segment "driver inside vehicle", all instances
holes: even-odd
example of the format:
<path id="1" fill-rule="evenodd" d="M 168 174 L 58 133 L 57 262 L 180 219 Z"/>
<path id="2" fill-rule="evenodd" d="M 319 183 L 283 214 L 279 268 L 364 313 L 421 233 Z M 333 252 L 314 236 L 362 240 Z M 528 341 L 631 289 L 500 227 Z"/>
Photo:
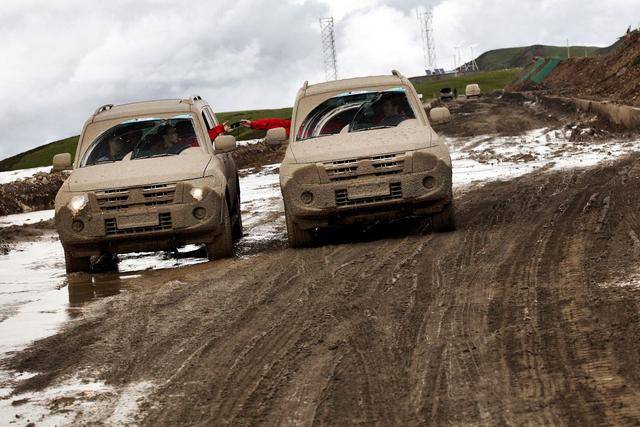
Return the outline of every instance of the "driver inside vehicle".
<path id="1" fill-rule="evenodd" d="M 407 118 L 401 113 L 400 106 L 400 101 L 399 97 L 395 96 L 386 96 L 379 101 L 381 105 L 379 117 L 377 124 L 377 126 L 396 126 Z"/>

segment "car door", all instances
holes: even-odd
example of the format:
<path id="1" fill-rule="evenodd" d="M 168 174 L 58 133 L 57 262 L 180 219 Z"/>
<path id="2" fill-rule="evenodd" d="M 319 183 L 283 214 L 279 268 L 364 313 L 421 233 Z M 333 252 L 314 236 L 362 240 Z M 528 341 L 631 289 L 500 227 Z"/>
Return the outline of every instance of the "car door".
<path id="1" fill-rule="evenodd" d="M 223 169 L 227 182 L 227 188 L 228 188 L 231 201 L 236 200 L 239 194 L 239 189 L 237 169 L 236 165 L 231 153 L 216 154 L 222 161 L 223 165 Z M 209 131 L 219 124 L 217 118 L 208 104 L 202 110 L 202 116 Z"/>

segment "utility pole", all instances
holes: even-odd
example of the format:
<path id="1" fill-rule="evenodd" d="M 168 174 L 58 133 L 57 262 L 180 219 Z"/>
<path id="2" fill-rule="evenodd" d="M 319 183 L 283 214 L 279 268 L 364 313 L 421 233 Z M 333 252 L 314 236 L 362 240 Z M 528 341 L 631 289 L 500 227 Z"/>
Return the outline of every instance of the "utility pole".
<path id="1" fill-rule="evenodd" d="M 436 62 L 436 54 L 434 38 L 433 21 L 433 12 L 432 8 L 417 10 L 417 15 L 423 47 L 423 55 L 425 70 L 435 69 L 437 67 Z"/>
<path id="2" fill-rule="evenodd" d="M 566 40 L 567 52 L 567 59 L 570 59 L 571 57 L 570 52 L 569 39 Z"/>
<path id="3" fill-rule="evenodd" d="M 333 17 L 323 18 L 319 19 L 321 30 L 321 36 L 323 59 L 326 80 L 337 80 L 338 77 L 335 44 L 334 21 Z"/>

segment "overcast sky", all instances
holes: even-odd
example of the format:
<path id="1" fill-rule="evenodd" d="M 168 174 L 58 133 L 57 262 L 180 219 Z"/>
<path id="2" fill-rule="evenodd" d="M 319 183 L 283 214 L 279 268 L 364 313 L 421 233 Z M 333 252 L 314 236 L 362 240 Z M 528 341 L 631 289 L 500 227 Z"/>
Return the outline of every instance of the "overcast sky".
<path id="1" fill-rule="evenodd" d="M 423 1 L 381 0 L 240 0 L 236 1 L 210 0 L 111 0 L 107 2 L 91 2 L 84 0 L 2 0 L 0 16 L 0 129 L 0 159 L 60 138 L 78 134 L 85 119 L 101 104 L 186 96 L 197 93 L 209 101 L 217 111 L 291 106 L 297 90 L 304 81 L 317 82 L 324 79 L 318 18 L 332 15 L 335 19 L 339 77 L 387 73 L 395 67 L 408 76 L 422 74 L 424 67 L 416 8 L 427 5 L 434 6 L 434 24 L 438 64 L 445 69 L 453 66 L 454 46 L 475 45 L 475 54 L 495 48 L 536 44 L 576 44 L 605 46 L 614 42 L 628 26 L 640 24 L 640 0 L 427 0 Z M 464 48 L 464 60 L 468 59 L 470 49 Z"/>

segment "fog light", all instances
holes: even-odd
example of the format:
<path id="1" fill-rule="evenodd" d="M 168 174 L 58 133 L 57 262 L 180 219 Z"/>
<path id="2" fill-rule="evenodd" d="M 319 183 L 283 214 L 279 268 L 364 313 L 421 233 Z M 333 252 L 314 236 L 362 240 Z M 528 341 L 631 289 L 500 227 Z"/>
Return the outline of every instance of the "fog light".
<path id="1" fill-rule="evenodd" d="M 202 207 L 198 207 L 193 210 L 193 215 L 196 219 L 201 220 L 206 217 L 206 209 Z"/>
<path id="2" fill-rule="evenodd" d="M 72 227 L 73 231 L 78 232 L 79 232 L 83 231 L 84 227 L 85 227 L 83 222 L 79 220 L 74 220 L 72 223 Z"/>
<path id="3" fill-rule="evenodd" d="M 306 191 L 302 193 L 300 197 L 302 202 L 305 204 L 309 204 L 312 203 L 314 198 L 312 193 L 308 191 Z"/>
<path id="4" fill-rule="evenodd" d="M 436 183 L 437 183 L 435 178 L 431 176 L 426 176 L 423 180 L 423 186 L 427 189 L 432 189 L 436 187 Z"/>

